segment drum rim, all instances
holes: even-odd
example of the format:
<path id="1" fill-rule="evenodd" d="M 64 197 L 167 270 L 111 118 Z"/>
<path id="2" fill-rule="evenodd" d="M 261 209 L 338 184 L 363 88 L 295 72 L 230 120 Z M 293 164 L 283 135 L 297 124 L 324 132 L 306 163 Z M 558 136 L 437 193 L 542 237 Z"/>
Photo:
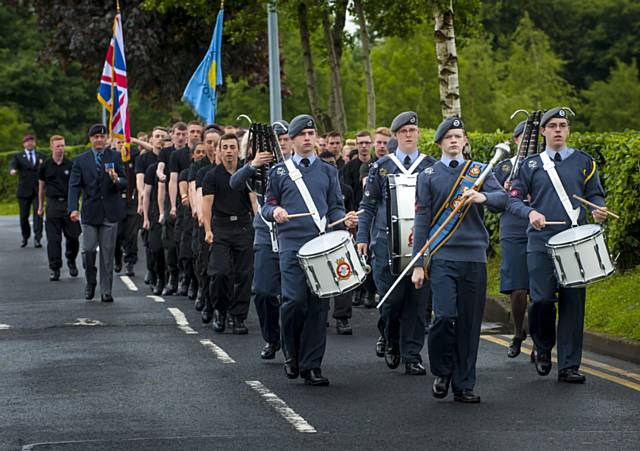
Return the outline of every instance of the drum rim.
<path id="1" fill-rule="evenodd" d="M 554 244 L 550 244 L 549 241 L 559 234 L 563 233 L 568 230 L 572 230 L 574 228 L 570 228 L 557 233 L 550 237 L 548 241 L 545 244 L 546 247 L 550 249 L 562 248 L 564 247 L 573 246 L 587 242 L 592 240 L 596 238 L 601 235 L 604 235 L 604 231 L 603 227 L 595 224 L 585 224 L 582 226 L 597 226 L 599 227 L 598 231 L 593 234 L 583 238 L 577 240 L 563 243 Z"/>
<path id="2" fill-rule="evenodd" d="M 327 255 L 350 241 L 351 237 L 348 231 L 341 230 L 337 230 L 339 231 L 328 232 L 332 234 L 337 233 L 342 234 L 344 239 L 331 248 L 318 252 L 310 254 L 300 254 L 301 250 L 309 243 L 314 240 L 320 237 L 326 236 L 328 234 L 319 235 L 306 243 L 297 251 L 297 258 L 310 258 L 320 256 Z"/>

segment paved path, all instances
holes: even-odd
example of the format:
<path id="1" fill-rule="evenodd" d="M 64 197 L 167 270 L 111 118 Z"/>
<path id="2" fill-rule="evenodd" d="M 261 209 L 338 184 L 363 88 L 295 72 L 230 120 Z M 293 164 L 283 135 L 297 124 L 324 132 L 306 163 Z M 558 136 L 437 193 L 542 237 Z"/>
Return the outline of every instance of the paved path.
<path id="1" fill-rule="evenodd" d="M 219 335 L 201 324 L 190 300 L 180 297 L 153 298 L 142 281 L 143 267 L 140 263 L 130 285 L 115 276 L 113 305 L 83 300 L 83 279 L 71 279 L 63 269 L 61 282 L 49 282 L 45 249 L 19 248 L 18 218 L 0 218 L 0 450 L 61 450 L 338 449 L 456 449 L 495 450 L 587 449 L 600 450 L 638 449 L 640 441 L 640 367 L 593 354 L 587 355 L 588 382 L 582 387 L 556 383 L 555 370 L 546 378 L 538 377 L 525 355 L 508 361 L 504 347 L 509 337 L 493 334 L 489 324 L 480 346 L 477 392 L 483 397 L 480 405 L 461 405 L 448 400 L 436 401 L 430 396 L 431 377 L 410 377 L 389 369 L 374 354 L 376 311 L 355 308 L 353 337 L 337 336 L 332 323 L 323 371 L 331 380 L 331 386 L 314 388 L 284 378 L 281 354 L 271 363 L 259 360 L 262 343 L 253 311 L 248 321 L 249 336 Z"/>

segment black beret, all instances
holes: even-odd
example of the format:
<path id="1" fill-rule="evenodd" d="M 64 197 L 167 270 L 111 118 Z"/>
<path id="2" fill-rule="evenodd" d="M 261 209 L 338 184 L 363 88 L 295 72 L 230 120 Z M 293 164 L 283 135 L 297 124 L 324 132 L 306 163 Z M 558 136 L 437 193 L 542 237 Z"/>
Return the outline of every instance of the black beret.
<path id="1" fill-rule="evenodd" d="M 521 135 L 524 131 L 527 120 L 524 120 L 522 121 L 515 126 L 517 127 L 514 128 L 512 136 L 514 139 Z"/>
<path id="2" fill-rule="evenodd" d="M 559 118 L 568 119 L 568 114 L 564 107 L 555 107 L 545 112 L 540 122 L 540 126 L 541 128 L 545 127 L 546 123 L 550 121 L 551 119 L 555 118 Z"/>
<path id="3" fill-rule="evenodd" d="M 464 125 L 461 119 L 455 116 L 453 117 L 447 118 L 441 122 L 436 131 L 434 138 L 434 143 L 439 143 L 449 130 L 454 129 L 464 129 Z"/>
<path id="4" fill-rule="evenodd" d="M 107 134 L 107 130 L 105 126 L 101 124 L 94 124 L 89 128 L 88 135 L 89 137 L 93 136 L 97 134 L 101 134 L 105 135 Z"/>
<path id="5" fill-rule="evenodd" d="M 390 128 L 391 132 L 395 133 L 401 128 L 406 125 L 418 125 L 418 117 L 416 113 L 411 111 L 403 112 L 396 116 L 393 120 Z"/>
<path id="6" fill-rule="evenodd" d="M 316 129 L 315 121 L 312 116 L 307 114 L 303 114 L 297 116 L 292 119 L 289 125 L 288 131 L 289 137 L 293 138 L 300 134 L 304 129 Z"/>
<path id="7" fill-rule="evenodd" d="M 273 122 L 272 127 L 276 135 L 276 136 L 280 136 L 283 134 L 287 133 L 289 127 L 289 123 L 288 122 L 284 120 Z"/>
<path id="8" fill-rule="evenodd" d="M 397 139 L 396 139 L 392 137 L 392 138 L 389 139 L 386 146 L 389 151 L 389 153 L 391 153 L 395 152 L 398 146 L 398 144 Z"/>

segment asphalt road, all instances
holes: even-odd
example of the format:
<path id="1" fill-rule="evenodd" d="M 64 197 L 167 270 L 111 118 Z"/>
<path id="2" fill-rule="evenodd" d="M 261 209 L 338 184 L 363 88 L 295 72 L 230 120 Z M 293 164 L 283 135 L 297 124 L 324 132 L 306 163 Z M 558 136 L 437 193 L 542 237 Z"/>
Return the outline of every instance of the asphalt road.
<path id="1" fill-rule="evenodd" d="M 430 395 L 431 377 L 405 377 L 400 369 L 391 372 L 374 353 L 376 311 L 354 308 L 354 336 L 336 336 L 332 321 L 322 372 L 332 381 L 330 387 L 310 387 L 284 378 L 281 353 L 270 363 L 258 359 L 263 344 L 253 310 L 248 322 L 249 336 L 220 335 L 203 325 L 190 300 L 180 297 L 152 298 L 142 281 L 143 267 L 139 262 L 131 290 L 117 275 L 114 281 L 114 305 L 83 300 L 83 278 L 71 279 L 65 268 L 60 282 L 49 282 L 45 249 L 19 248 L 18 218 L 0 218 L 0 450 L 60 450 L 341 449 L 447 449 L 504 450 L 579 449 L 609 450 L 640 449 L 640 366 L 588 353 L 587 383 L 581 387 L 557 383 L 555 369 L 548 377 L 539 377 L 524 354 L 514 360 L 506 359 L 504 331 L 486 326 L 479 355 L 477 392 L 483 397 L 480 405 L 460 405 L 449 398 L 438 402 Z"/>

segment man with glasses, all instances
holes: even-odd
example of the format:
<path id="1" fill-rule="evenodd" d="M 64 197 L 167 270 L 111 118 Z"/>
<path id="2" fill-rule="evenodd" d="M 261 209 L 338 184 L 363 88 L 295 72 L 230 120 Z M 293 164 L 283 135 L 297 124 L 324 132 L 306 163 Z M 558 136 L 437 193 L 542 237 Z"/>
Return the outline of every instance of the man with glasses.
<path id="1" fill-rule="evenodd" d="M 347 163 L 343 170 L 343 182 L 353 190 L 355 203 L 358 206 L 362 198 L 363 187 L 359 176 L 361 166 L 369 163 L 371 159 L 371 147 L 373 142 L 370 134 L 367 130 L 363 130 L 357 133 L 356 138 L 357 157 Z"/>

